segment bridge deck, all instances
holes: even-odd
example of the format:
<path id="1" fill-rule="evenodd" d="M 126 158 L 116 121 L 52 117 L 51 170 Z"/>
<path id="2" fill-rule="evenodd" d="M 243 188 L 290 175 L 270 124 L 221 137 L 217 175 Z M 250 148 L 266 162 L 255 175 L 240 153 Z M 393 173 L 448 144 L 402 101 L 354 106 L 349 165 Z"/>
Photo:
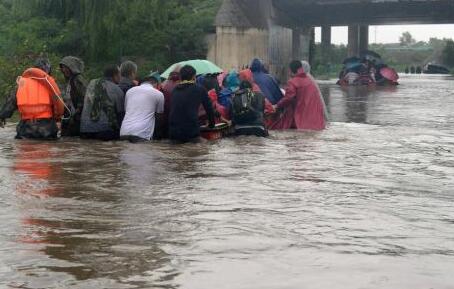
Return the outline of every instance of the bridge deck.
<path id="1" fill-rule="evenodd" d="M 255 27 L 260 28 L 267 27 L 267 20 L 272 17 L 275 21 L 284 26 L 299 26 L 344 25 L 361 24 L 365 25 L 376 24 L 431 24 L 454 23 L 454 0 L 272 0 L 273 13 L 269 13 L 267 5 L 271 1 L 249 0 L 224 0 L 223 5 L 218 14 L 216 21 L 217 26 Z"/>

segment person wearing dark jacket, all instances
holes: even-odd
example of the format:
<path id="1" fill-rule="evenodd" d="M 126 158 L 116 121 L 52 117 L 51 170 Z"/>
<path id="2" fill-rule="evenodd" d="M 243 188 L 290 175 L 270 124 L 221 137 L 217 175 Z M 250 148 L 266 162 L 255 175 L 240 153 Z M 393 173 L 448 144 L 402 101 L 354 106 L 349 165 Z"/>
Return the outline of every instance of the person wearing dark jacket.
<path id="1" fill-rule="evenodd" d="M 265 106 L 265 98 L 262 93 L 253 91 L 253 85 L 247 81 L 241 81 L 240 88 L 234 95 L 232 101 L 232 118 L 235 130 L 235 135 L 251 135 L 261 137 L 268 137 L 268 131 L 266 128 L 264 116 Z"/>
<path id="2" fill-rule="evenodd" d="M 84 68 L 84 64 L 82 60 L 76 57 L 68 56 L 62 59 L 60 63 L 60 69 L 65 78 L 66 82 L 65 102 L 70 111 L 66 111 L 65 119 L 62 122 L 62 136 L 71 136 L 75 137 L 80 135 L 80 123 L 84 102 L 85 95 L 87 86 L 87 82 L 82 75 Z"/>
<path id="3" fill-rule="evenodd" d="M 191 66 L 187 65 L 187 66 L 182 67 L 180 71 L 181 83 L 176 86 L 172 93 L 172 97 L 169 124 L 169 138 L 175 143 L 199 142 L 200 136 L 200 125 L 198 117 L 200 107 L 202 104 L 208 116 L 209 127 L 213 128 L 215 126 L 214 111 L 206 90 L 195 83 L 196 77 L 196 70 Z"/>

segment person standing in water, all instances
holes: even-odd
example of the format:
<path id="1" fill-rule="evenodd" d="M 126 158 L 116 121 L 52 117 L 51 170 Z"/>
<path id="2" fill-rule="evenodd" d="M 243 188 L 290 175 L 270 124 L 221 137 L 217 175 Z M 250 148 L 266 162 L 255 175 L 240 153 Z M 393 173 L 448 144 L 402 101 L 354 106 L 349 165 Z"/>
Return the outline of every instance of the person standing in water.
<path id="1" fill-rule="evenodd" d="M 17 126 L 17 132 L 16 139 L 57 139 L 58 135 L 58 124 L 62 119 L 64 112 L 64 105 L 59 88 L 51 74 L 51 66 L 49 61 L 44 58 L 40 58 L 35 63 L 34 67 L 26 70 L 17 80 L 17 90 L 8 97 L 6 102 L 0 111 L 0 126 L 4 126 L 6 118 L 11 118 L 14 112 L 18 110 L 20 114 L 20 120 Z"/>
<path id="2" fill-rule="evenodd" d="M 70 109 L 65 116 L 65 118 L 62 122 L 62 136 L 69 136 L 76 137 L 80 135 L 80 123 L 84 102 L 85 95 L 87 86 L 87 82 L 83 76 L 84 68 L 84 64 L 82 60 L 76 57 L 70 56 L 66 56 L 60 62 L 60 69 L 65 78 L 66 82 L 65 102 L 68 108 Z"/>
<path id="3" fill-rule="evenodd" d="M 240 83 L 240 89 L 234 93 L 232 100 L 232 119 L 235 131 L 235 135 L 251 135 L 260 137 L 264 137 L 268 136 L 268 131 L 266 128 L 264 116 L 265 108 L 265 97 L 259 92 L 253 91 L 253 84 L 245 80 Z"/>
<path id="4" fill-rule="evenodd" d="M 308 61 L 304 61 L 304 60 L 300 63 L 302 63 L 302 67 L 308 78 L 310 78 L 310 79 L 316 87 L 319 93 L 320 97 L 320 101 L 322 102 L 324 114 L 325 121 L 328 122 L 329 120 L 329 115 L 325 100 L 322 94 L 319 86 L 315 78 L 312 76 L 311 71 L 311 66 Z"/>
<path id="5" fill-rule="evenodd" d="M 259 59 L 253 59 L 250 70 L 253 74 L 254 82 L 257 84 L 261 91 L 273 106 L 282 99 L 283 95 L 278 83 L 276 79 L 268 73 L 263 64 Z"/>
<path id="6" fill-rule="evenodd" d="M 158 90 L 161 78 L 159 73 L 152 73 L 144 79 L 141 85 L 130 89 L 126 94 L 125 101 L 125 108 L 126 114 L 121 126 L 120 135 L 122 140 L 128 140 L 133 143 L 146 141 L 150 141 L 152 138 L 155 130 L 157 119 L 158 123 L 162 123 L 162 116 L 164 112 L 164 94 Z"/>
<path id="7" fill-rule="evenodd" d="M 162 118 L 162 122 L 160 126 L 155 131 L 154 135 L 154 139 L 168 139 L 169 127 L 169 122 L 171 102 L 172 93 L 175 88 L 180 82 L 180 74 L 179 72 L 180 68 L 178 67 L 175 71 L 171 72 L 168 79 L 162 84 L 162 93 L 163 91 L 165 101 L 164 106 L 164 114 Z"/>
<path id="8" fill-rule="evenodd" d="M 276 111 L 285 111 L 282 117 L 287 120 L 282 123 L 286 123 L 286 127 L 281 127 L 280 129 L 321 130 L 325 130 L 326 126 L 323 104 L 321 100 L 320 90 L 316 84 L 305 72 L 303 68 L 302 62 L 298 60 L 293 60 L 289 66 L 292 77 L 288 82 L 285 95 L 274 107 Z"/>
<path id="9" fill-rule="evenodd" d="M 180 72 L 181 82 L 175 88 L 172 93 L 172 96 L 169 125 L 169 137 L 172 142 L 179 143 L 198 142 L 200 139 L 200 124 L 198 118 L 200 105 L 203 105 L 208 117 L 209 127 L 213 128 L 215 125 L 214 111 L 206 89 L 196 84 L 196 71 L 192 66 L 186 65 L 181 68 Z"/>
<path id="10" fill-rule="evenodd" d="M 81 119 L 81 138 L 88 139 L 96 139 L 106 141 L 115 140 L 119 139 L 120 128 L 125 114 L 124 105 L 124 92 L 119 88 L 118 84 L 120 80 L 120 71 L 117 65 L 113 65 L 107 67 L 104 71 L 104 76 L 99 79 L 92 80 L 87 88 L 84 106 Z"/>

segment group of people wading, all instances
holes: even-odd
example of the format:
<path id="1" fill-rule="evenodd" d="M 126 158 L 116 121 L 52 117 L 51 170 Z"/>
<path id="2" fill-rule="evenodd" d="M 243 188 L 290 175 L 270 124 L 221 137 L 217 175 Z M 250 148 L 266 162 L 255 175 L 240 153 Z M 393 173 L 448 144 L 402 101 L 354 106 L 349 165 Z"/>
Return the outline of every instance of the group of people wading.
<path id="1" fill-rule="evenodd" d="M 327 117 L 326 108 L 319 87 L 310 73 L 310 65 L 303 61 L 292 61 L 289 65 L 290 78 L 285 89 L 281 89 L 274 77 L 269 74 L 260 60 L 254 59 L 249 69 L 213 75 L 198 75 L 195 69 L 188 65 L 176 68 L 163 83 L 159 72 L 152 72 L 137 82 L 138 66 L 132 61 L 123 62 L 120 66 L 114 65 L 106 67 L 101 77 L 87 82 L 83 76 L 85 63 L 77 57 L 69 56 L 60 60 L 59 67 L 66 81 L 66 85 L 61 89 L 52 76 L 52 68 L 48 60 L 43 58 L 38 59 L 33 67 L 26 70 L 18 77 L 16 90 L 8 96 L 0 112 L 0 125 L 4 126 L 5 120 L 12 117 L 15 111 L 19 110 L 20 120 L 17 126 L 17 139 L 56 139 L 60 136 L 108 141 L 113 140 L 127 140 L 131 142 L 138 142 L 163 139 L 169 139 L 174 143 L 196 142 L 200 140 L 202 126 L 214 129 L 217 124 L 224 123 L 231 127 L 232 135 L 252 135 L 264 137 L 268 136 L 268 130 L 300 129 L 305 130 L 325 130 Z"/>

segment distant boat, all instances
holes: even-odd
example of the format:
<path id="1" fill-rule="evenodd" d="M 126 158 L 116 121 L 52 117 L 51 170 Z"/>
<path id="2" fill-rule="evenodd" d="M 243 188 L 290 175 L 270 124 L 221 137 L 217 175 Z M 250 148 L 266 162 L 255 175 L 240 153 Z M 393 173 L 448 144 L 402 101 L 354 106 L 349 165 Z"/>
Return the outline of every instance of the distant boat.
<path id="1" fill-rule="evenodd" d="M 423 73 L 426 74 L 450 74 L 450 70 L 446 67 L 442 65 L 432 64 L 427 64 L 424 68 Z"/>

